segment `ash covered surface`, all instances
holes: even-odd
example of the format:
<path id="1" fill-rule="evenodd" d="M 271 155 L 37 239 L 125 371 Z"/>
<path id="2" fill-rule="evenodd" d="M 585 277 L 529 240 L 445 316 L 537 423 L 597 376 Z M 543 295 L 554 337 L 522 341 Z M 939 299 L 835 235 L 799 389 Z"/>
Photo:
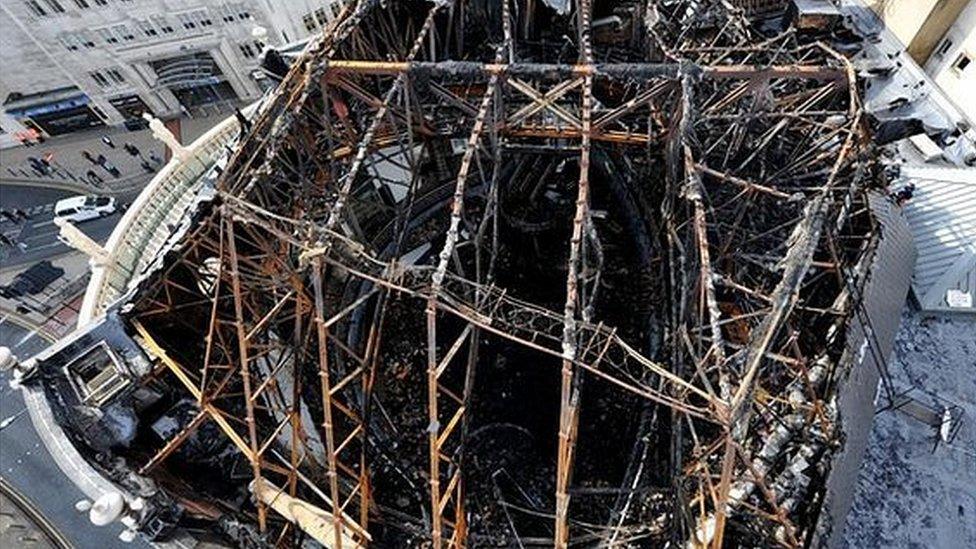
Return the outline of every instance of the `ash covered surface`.
<path id="1" fill-rule="evenodd" d="M 976 318 L 934 318 L 915 311 L 905 311 L 889 367 L 896 388 L 919 387 L 915 397 L 932 405 L 936 402 L 931 393 L 962 407 L 965 414 L 960 430 L 951 445 L 940 444 L 934 451 L 935 433 L 932 428 L 902 413 L 887 411 L 876 416 L 869 445 L 859 477 L 853 507 L 847 519 L 843 548 L 906 547 L 948 548 L 976 547 Z"/>

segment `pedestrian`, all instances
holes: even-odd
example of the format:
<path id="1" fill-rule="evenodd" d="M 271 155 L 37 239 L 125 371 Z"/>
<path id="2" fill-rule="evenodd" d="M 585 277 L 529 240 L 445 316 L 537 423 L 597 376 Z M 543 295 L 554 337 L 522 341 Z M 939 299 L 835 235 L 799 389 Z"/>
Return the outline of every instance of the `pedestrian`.
<path id="1" fill-rule="evenodd" d="M 97 158 L 96 159 L 96 164 L 103 166 L 104 166 L 106 162 L 106 158 L 103 154 L 99 154 Z"/>
<path id="2" fill-rule="evenodd" d="M 90 152 L 86 150 L 81 150 L 81 155 L 87 160 L 92 163 L 96 163 L 94 158 Z"/>
<path id="3" fill-rule="evenodd" d="M 101 141 L 107 146 L 113 149 L 115 148 L 115 145 L 111 138 L 110 138 L 106 135 L 101 136 Z"/>

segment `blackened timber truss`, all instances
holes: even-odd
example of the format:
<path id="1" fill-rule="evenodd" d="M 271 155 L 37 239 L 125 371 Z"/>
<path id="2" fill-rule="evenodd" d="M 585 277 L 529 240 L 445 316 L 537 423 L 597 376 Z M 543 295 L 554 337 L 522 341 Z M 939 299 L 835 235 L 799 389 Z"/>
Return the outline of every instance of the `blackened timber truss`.
<path id="1" fill-rule="evenodd" d="M 851 313 L 848 284 L 857 284 L 873 248 L 874 222 L 864 204 L 875 177 L 851 64 L 827 45 L 794 32 L 760 35 L 741 14 L 719 1 L 574 2 L 565 17 L 541 2 L 361 2 L 350 4 L 288 73 L 221 176 L 216 197 L 130 302 L 128 319 L 148 351 L 164 365 L 146 383 L 163 384 L 194 399 L 200 413 L 175 436 L 142 458 L 141 472 L 152 477 L 207 420 L 216 423 L 250 468 L 252 503 L 232 512 L 273 545 L 299 539 L 304 528 L 270 511 L 271 490 L 313 503 L 328 513 L 330 546 L 432 543 L 436 547 L 540 541 L 562 548 L 575 541 L 648 544 L 679 543 L 801 546 L 812 530 L 826 470 L 809 465 L 830 452 L 838 431 L 832 400 L 844 358 L 844 326 Z M 472 448 L 498 407 L 554 407 L 553 454 L 539 453 L 538 492 L 520 485 L 523 502 L 507 501 L 493 468 L 494 493 L 472 471 L 491 458 Z M 559 366 L 554 402 L 517 402 L 484 389 L 491 369 L 542 368 L 549 359 Z M 626 463 L 599 471 L 589 409 L 633 411 L 619 420 L 634 447 L 604 449 Z M 564 290 L 539 287 L 516 261 L 514 233 L 533 241 L 540 261 L 559 257 Z M 624 226 L 645 227 L 650 235 L 623 249 L 613 236 Z M 540 361 L 512 366 L 498 356 L 517 348 Z M 552 232 L 565 235 L 555 252 L 537 239 Z M 533 207 L 550 199 L 548 218 Z M 614 195 L 629 206 L 608 206 Z"/>

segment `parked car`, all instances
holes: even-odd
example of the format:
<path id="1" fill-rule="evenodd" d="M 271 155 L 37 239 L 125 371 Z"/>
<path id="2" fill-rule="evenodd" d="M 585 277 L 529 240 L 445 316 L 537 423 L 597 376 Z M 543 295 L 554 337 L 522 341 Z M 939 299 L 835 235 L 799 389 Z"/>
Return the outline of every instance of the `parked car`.
<path id="1" fill-rule="evenodd" d="M 110 197 L 91 195 L 81 195 L 58 201 L 55 205 L 55 217 L 76 223 L 113 214 L 117 210 L 115 199 Z"/>

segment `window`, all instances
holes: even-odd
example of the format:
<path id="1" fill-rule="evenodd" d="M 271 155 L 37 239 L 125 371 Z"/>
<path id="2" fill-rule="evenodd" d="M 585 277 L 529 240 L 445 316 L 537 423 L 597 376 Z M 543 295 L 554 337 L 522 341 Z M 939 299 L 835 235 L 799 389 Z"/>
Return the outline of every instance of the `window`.
<path id="1" fill-rule="evenodd" d="M 61 43 L 70 51 L 78 51 L 80 48 L 80 42 L 77 36 L 73 34 L 67 34 L 60 37 Z"/>
<path id="2" fill-rule="evenodd" d="M 112 26 L 113 33 L 124 41 L 131 41 L 135 38 L 134 35 L 127 25 L 123 24 Z"/>
<path id="3" fill-rule="evenodd" d="M 941 44 L 936 52 L 936 56 L 942 56 L 947 53 L 953 44 L 952 40 L 947 38 Z"/>
<path id="4" fill-rule="evenodd" d="M 88 31 L 83 31 L 78 35 L 82 44 L 86 48 L 91 49 L 95 47 L 95 43 L 93 38 Z"/>
<path id="5" fill-rule="evenodd" d="M 174 28 L 170 25 L 166 17 L 162 15 L 151 16 L 151 20 L 155 25 L 164 34 L 170 34 L 174 32 Z"/>
<path id="6" fill-rule="evenodd" d="M 70 363 L 64 369 L 65 373 L 72 382 L 76 395 L 83 403 L 101 406 L 129 384 L 128 379 L 123 376 L 115 358 L 104 341 L 98 344 Z"/>
<path id="7" fill-rule="evenodd" d="M 25 3 L 31 13 L 36 16 L 45 16 L 48 14 L 36 0 L 27 0 Z"/>
<path id="8" fill-rule="evenodd" d="M 202 9 L 194 12 L 192 14 L 195 18 L 198 24 L 202 27 L 208 27 L 213 25 L 213 22 L 208 13 L 206 9 Z"/>
<path id="9" fill-rule="evenodd" d="M 75 5 L 76 4 L 78 8 L 82 9 L 86 9 L 90 8 L 90 5 L 87 0 L 74 0 Z"/>
<path id="10" fill-rule="evenodd" d="M 183 27 L 184 29 L 189 30 L 195 29 L 197 26 L 197 24 L 189 13 L 182 13 L 177 15 L 177 19 Z"/>
<path id="11" fill-rule="evenodd" d="M 110 29 L 106 28 L 102 28 L 100 29 L 96 29 L 96 32 L 102 40 L 103 39 L 106 43 L 115 44 L 119 42 L 118 38 L 113 33 Z"/>
<path id="12" fill-rule="evenodd" d="M 99 71 L 94 71 L 89 73 L 89 74 L 99 87 L 106 88 L 110 86 L 109 82 Z"/>
<path id="13" fill-rule="evenodd" d="M 966 53 L 961 53 L 953 64 L 953 68 L 961 72 L 965 70 L 971 63 L 971 59 Z"/>
<path id="14" fill-rule="evenodd" d="M 111 80 L 116 84 L 125 84 L 126 80 L 120 71 L 116 69 L 109 69 L 106 71 Z"/>
<path id="15" fill-rule="evenodd" d="M 239 44 L 239 48 L 244 57 L 251 59 L 256 58 L 263 51 L 265 44 L 260 41 L 253 41 L 255 42 L 250 42 Z"/>
<path id="16" fill-rule="evenodd" d="M 305 15 L 304 15 L 302 19 L 305 29 L 310 32 L 314 31 L 327 23 L 326 12 L 325 8 L 320 8 Z"/>
<path id="17" fill-rule="evenodd" d="M 48 6 L 52 13 L 64 13 L 65 10 L 58 0 L 45 0 L 45 4 Z"/>
<path id="18" fill-rule="evenodd" d="M 140 20 L 142 21 L 137 21 L 137 25 L 140 31 L 147 37 L 154 37 L 158 35 L 158 32 L 152 22 L 144 20 Z"/>
<path id="19" fill-rule="evenodd" d="M 120 70 L 114 68 L 110 68 L 99 71 L 92 71 L 89 74 L 93 81 L 101 88 L 109 88 L 118 86 L 126 83 L 126 78 Z"/>

